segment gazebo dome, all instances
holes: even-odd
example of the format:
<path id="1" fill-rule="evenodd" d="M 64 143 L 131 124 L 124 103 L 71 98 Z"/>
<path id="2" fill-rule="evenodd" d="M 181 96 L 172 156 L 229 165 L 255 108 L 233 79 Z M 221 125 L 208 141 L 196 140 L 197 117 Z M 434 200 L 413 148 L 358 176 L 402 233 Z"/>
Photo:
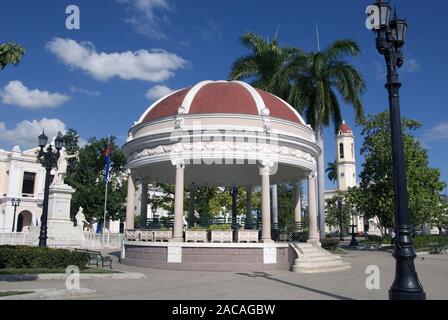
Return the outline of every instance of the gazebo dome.
<path id="1" fill-rule="evenodd" d="M 175 92 L 164 97 L 149 107 L 139 120 L 139 124 L 176 116 L 180 114 L 189 115 L 214 114 L 236 114 L 254 116 L 266 116 L 305 125 L 304 121 L 297 111 L 285 101 L 265 91 L 253 87 L 246 83 L 237 81 L 228 82 L 226 81 L 203 81 L 194 86 L 182 89 Z"/>
<path id="2" fill-rule="evenodd" d="M 321 151 L 316 143 L 314 131 L 304 121 L 297 111 L 285 101 L 269 93 L 255 88 L 244 82 L 212 81 L 204 81 L 197 84 L 175 92 L 162 98 L 148 108 L 130 129 L 127 142 L 122 148 L 128 159 L 127 165 L 134 175 L 148 180 L 171 184 L 175 182 L 174 163 L 189 164 L 185 180 L 187 185 L 213 185 L 217 186 L 250 185 L 259 183 L 259 164 L 278 165 L 278 169 L 271 179 L 275 183 L 288 182 L 294 175 L 298 179 L 316 170 L 316 158 Z"/>

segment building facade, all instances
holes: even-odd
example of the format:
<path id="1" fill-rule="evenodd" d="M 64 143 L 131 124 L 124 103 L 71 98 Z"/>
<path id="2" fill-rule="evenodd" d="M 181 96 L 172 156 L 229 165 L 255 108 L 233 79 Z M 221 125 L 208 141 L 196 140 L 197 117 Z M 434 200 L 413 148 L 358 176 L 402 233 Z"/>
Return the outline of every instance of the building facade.
<path id="1" fill-rule="evenodd" d="M 36 155 L 37 149 L 33 149 L 22 152 L 20 148 L 16 145 L 11 152 L 5 151 L 0 149 L 0 232 L 4 233 L 19 232 L 26 232 L 32 227 L 39 226 L 42 212 L 42 205 L 44 192 L 45 176 L 45 170 L 40 164 L 36 162 Z M 13 203 L 18 201 L 16 200 L 20 200 L 20 205 L 14 208 Z"/>
<path id="2" fill-rule="evenodd" d="M 342 192 L 342 193 L 346 192 L 351 188 L 356 187 L 358 184 L 357 180 L 355 138 L 353 131 L 344 121 L 338 131 L 336 138 L 336 151 L 337 159 L 336 157 L 337 177 L 337 189 L 326 190 L 325 195 L 325 200 L 330 199 L 338 193 Z M 381 234 L 377 226 L 375 219 L 366 219 L 360 215 L 354 214 L 352 217 L 352 223 L 356 225 L 355 232 L 361 233 L 364 232 L 368 232 L 371 234 Z M 333 231 L 331 227 L 327 226 L 327 232 Z"/>

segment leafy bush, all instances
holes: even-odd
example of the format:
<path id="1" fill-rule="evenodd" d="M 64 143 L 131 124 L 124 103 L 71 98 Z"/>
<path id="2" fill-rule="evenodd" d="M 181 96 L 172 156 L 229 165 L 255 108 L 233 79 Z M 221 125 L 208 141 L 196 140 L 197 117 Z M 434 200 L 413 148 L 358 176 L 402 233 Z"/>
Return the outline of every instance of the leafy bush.
<path id="1" fill-rule="evenodd" d="M 200 226 L 195 226 L 188 229 L 190 231 L 207 231 L 207 228 Z"/>
<path id="2" fill-rule="evenodd" d="M 218 225 L 211 225 L 209 228 L 209 230 L 214 231 L 231 231 L 232 229 L 230 224 L 222 224 Z"/>
<path id="3" fill-rule="evenodd" d="M 85 268 L 89 258 L 88 254 L 79 252 L 73 252 L 63 249 L 56 249 L 39 247 L 17 246 L 0 246 L 0 269 L 54 269 L 65 268 L 72 265 L 77 266 L 81 269 Z"/>
<path id="4" fill-rule="evenodd" d="M 323 248 L 326 250 L 333 251 L 337 249 L 340 243 L 340 240 L 335 238 L 323 238 L 321 241 L 322 248 Z"/>
<path id="5" fill-rule="evenodd" d="M 413 244 L 415 248 L 428 248 L 429 246 L 428 244 L 432 242 L 436 242 L 443 246 L 448 246 L 448 236 L 442 235 L 419 235 L 412 239 Z"/>
<path id="6" fill-rule="evenodd" d="M 382 236 L 376 235 L 367 235 L 367 240 L 368 242 L 377 243 L 381 245 L 383 243 L 383 239 Z"/>

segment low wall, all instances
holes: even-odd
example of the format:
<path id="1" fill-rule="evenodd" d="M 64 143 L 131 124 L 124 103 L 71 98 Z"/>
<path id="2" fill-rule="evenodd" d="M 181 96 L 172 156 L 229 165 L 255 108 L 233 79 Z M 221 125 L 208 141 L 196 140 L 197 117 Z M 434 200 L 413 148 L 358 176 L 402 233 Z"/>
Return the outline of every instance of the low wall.
<path id="1" fill-rule="evenodd" d="M 284 270 L 289 271 L 297 257 L 293 249 L 287 244 L 239 244 L 235 243 L 231 244 L 205 243 L 156 243 L 134 242 L 125 242 L 122 251 L 122 263 L 128 265 L 158 269 L 190 271 L 211 271 L 234 272 L 260 272 L 272 270 Z"/>

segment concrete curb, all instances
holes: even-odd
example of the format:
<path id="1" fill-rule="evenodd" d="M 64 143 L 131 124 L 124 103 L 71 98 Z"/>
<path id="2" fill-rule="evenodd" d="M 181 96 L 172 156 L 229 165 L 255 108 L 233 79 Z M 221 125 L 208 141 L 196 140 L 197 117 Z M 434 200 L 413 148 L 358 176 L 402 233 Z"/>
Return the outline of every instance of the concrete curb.
<path id="1" fill-rule="evenodd" d="M 10 275 L 0 275 L 0 281 L 24 281 L 47 280 L 65 280 L 73 274 L 12 274 Z M 80 280 L 101 280 L 106 279 L 111 280 L 135 280 L 147 278 L 141 273 L 125 272 L 123 273 L 99 274 L 80 274 Z"/>
<path id="2" fill-rule="evenodd" d="M 17 300 L 35 300 L 54 299 L 64 297 L 71 297 L 75 298 L 96 293 L 96 290 L 84 289 L 75 290 L 59 289 L 33 289 L 29 290 L 15 290 L 18 291 L 31 291 L 34 293 L 27 294 L 17 295 L 0 298 L 0 301 Z"/>

